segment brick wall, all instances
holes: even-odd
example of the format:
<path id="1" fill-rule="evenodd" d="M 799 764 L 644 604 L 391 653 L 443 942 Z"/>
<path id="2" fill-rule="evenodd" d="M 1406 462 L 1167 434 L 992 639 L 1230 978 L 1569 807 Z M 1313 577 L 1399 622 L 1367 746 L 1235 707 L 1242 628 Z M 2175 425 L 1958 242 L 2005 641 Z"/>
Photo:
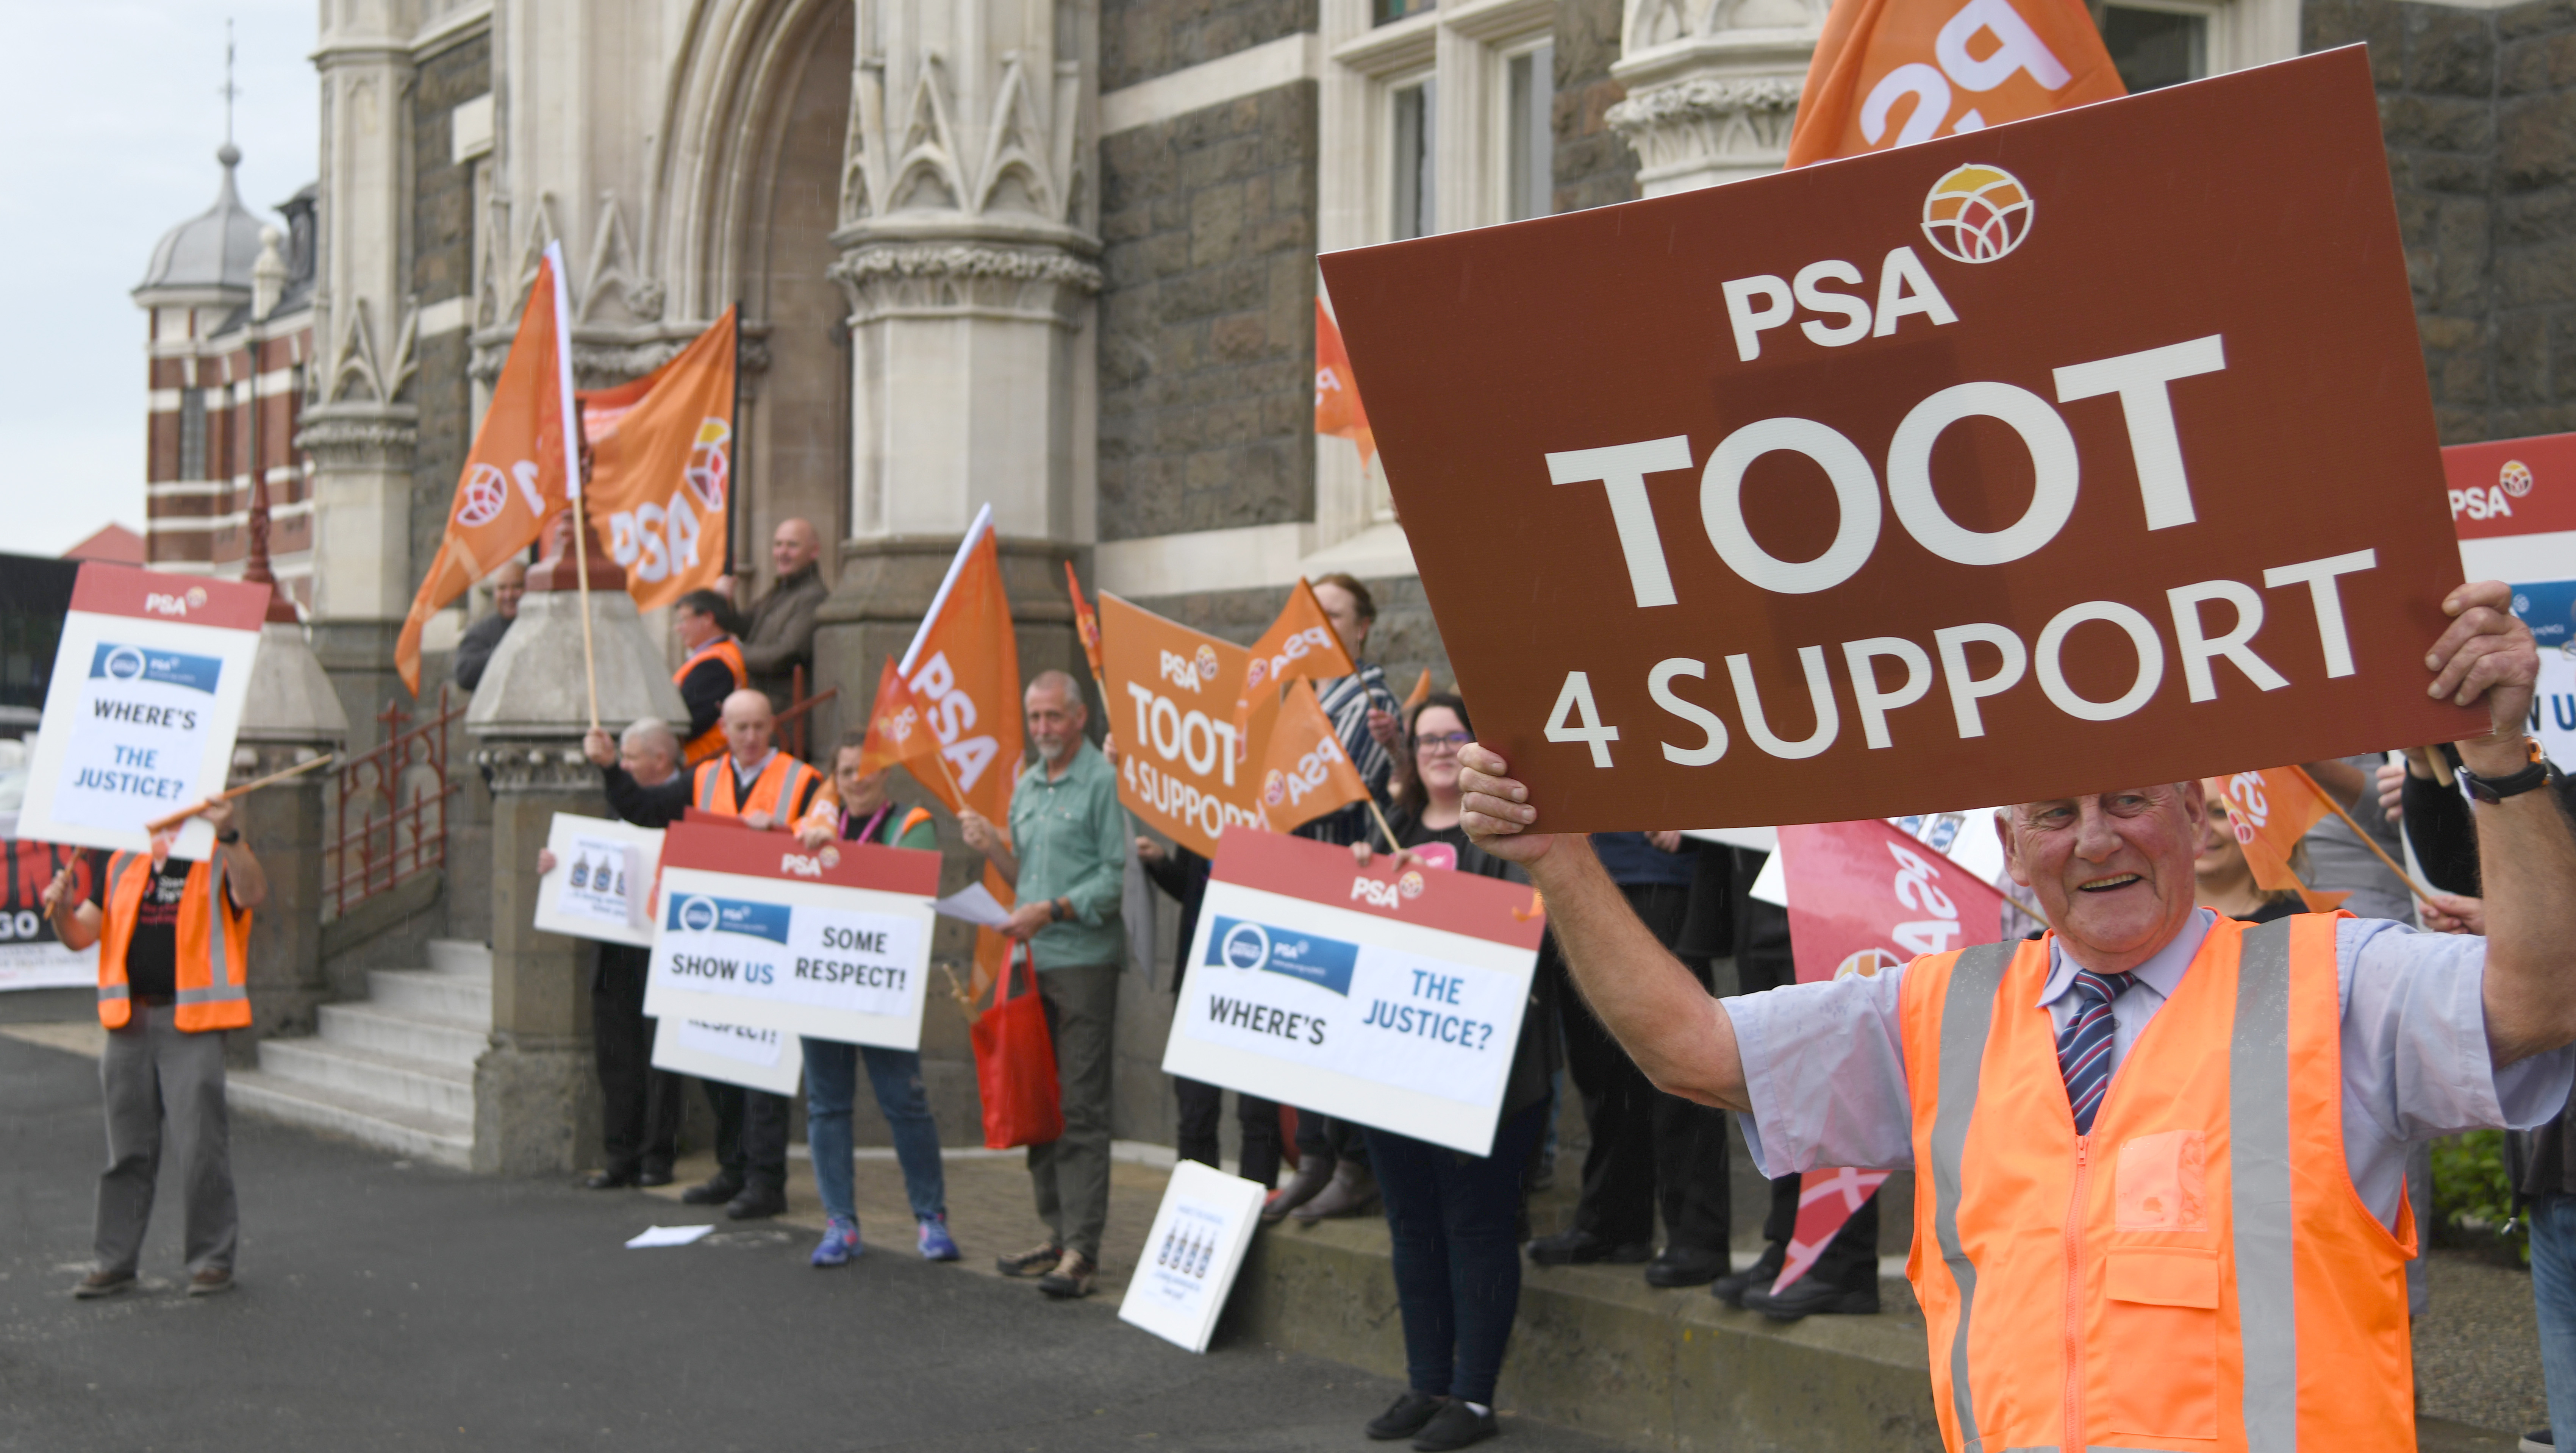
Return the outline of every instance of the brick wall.
<path id="1" fill-rule="evenodd" d="M 2551 0 L 2485 12 L 2379 0 L 2310 0 L 2303 12 L 2303 44 L 2310 50 L 2359 41 L 2369 42 L 2408 263 L 2438 421 L 2446 444 L 2576 429 L 2576 2 Z"/>
<path id="2" fill-rule="evenodd" d="M 1318 0 L 1105 0 L 1101 15 L 1101 91 L 1112 91 L 1289 35 L 1318 29 Z"/>
<path id="3" fill-rule="evenodd" d="M 1610 75 L 1610 65 L 1620 57 L 1621 7 L 1618 0 L 1560 0 L 1554 32 L 1554 190 L 1552 210 L 1561 213 L 1636 199 L 1638 160 L 1628 144 L 1607 125 L 1604 114 L 1627 94 Z"/>
<path id="4" fill-rule="evenodd" d="M 478 34 L 421 62 L 412 94 L 414 191 L 409 277 L 415 303 L 424 306 L 471 293 L 476 163 L 453 164 L 450 113 L 456 105 L 490 91 L 490 41 Z M 438 549 L 471 436 L 471 386 L 465 333 L 457 330 L 423 342 L 407 399 L 419 409 L 411 514 L 411 577 L 425 576 Z M 379 319 L 378 344 L 388 364 L 400 319 Z"/>
<path id="5" fill-rule="evenodd" d="M 1316 188 L 1316 86 L 1300 82 L 1106 137 L 1101 146 L 1104 291 L 1100 299 L 1098 533 L 1104 541 L 1313 518 L 1312 381 Z"/>

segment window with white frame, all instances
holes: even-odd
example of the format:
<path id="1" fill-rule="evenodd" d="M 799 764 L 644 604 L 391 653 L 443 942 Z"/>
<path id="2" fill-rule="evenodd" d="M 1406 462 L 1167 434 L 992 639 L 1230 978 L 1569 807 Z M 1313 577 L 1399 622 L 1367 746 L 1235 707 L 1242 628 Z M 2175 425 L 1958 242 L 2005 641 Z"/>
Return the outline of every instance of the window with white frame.
<path id="1" fill-rule="evenodd" d="M 1554 0 L 1322 0 L 1322 36 L 1328 57 L 1321 87 L 1318 245 L 1329 251 L 1537 217 L 1553 210 Z M 1317 454 L 1317 524 L 1326 543 L 1394 520 L 1381 476 L 1361 470 L 1355 451 L 1328 446 Z"/>

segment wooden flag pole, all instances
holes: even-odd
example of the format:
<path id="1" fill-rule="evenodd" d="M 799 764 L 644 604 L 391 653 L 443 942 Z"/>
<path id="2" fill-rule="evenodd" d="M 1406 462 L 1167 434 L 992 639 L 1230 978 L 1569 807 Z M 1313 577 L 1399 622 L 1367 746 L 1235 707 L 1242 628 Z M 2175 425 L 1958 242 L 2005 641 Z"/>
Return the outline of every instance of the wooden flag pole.
<path id="1" fill-rule="evenodd" d="M 336 754 L 326 753 L 295 765 L 228 789 L 195 805 L 147 823 L 146 830 L 149 835 L 157 835 L 220 802 L 231 800 L 256 790 L 319 768 L 336 760 Z"/>
<path id="2" fill-rule="evenodd" d="M 1386 838 L 1390 852 L 1399 853 L 1403 851 L 1397 841 L 1396 837 L 1373 796 L 1365 799 L 1371 814 L 1380 830 Z"/>
<path id="3" fill-rule="evenodd" d="M 2436 893 L 2418 881 L 2401 865 L 2390 857 L 2335 799 L 2334 795 L 2322 788 L 2301 766 L 2293 764 L 2290 768 L 2352 831 L 2357 839 L 2394 873 L 2422 900 L 2430 904 L 2436 897 Z"/>

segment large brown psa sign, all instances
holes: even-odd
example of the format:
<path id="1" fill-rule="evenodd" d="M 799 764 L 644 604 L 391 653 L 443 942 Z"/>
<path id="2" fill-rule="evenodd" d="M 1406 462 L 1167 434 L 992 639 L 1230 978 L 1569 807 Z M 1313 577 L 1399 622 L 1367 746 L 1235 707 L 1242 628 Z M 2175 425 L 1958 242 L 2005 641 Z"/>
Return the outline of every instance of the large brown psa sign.
<path id="1" fill-rule="evenodd" d="M 2085 792 L 2459 737 L 2479 728 L 2470 714 L 2427 699 L 2424 660 L 2459 570 L 2366 54 L 2356 47 L 1992 129 L 1671 197 L 1332 255 L 1322 265 L 1428 596 L 1481 729 L 1564 831 L 1831 821 Z"/>

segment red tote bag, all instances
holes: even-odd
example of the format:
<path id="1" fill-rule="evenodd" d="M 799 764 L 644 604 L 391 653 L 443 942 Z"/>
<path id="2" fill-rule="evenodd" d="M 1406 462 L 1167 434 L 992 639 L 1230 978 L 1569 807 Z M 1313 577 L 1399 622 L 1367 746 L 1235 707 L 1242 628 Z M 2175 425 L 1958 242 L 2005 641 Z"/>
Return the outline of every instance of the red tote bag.
<path id="1" fill-rule="evenodd" d="M 1014 955 L 996 989 L 992 1004 L 971 1026 L 987 1148 L 997 1150 L 1053 1142 L 1064 1130 L 1056 1059 L 1036 983 L 1033 956 Z M 1012 990 L 1026 963 L 1027 988 L 1015 995 Z"/>

